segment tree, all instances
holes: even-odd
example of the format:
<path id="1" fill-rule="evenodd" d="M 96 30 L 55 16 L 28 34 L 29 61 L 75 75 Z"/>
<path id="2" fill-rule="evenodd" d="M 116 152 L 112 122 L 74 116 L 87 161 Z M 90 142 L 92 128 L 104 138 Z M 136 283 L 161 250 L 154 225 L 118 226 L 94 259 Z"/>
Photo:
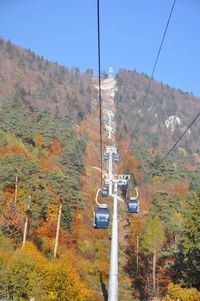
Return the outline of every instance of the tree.
<path id="1" fill-rule="evenodd" d="M 156 279 L 156 266 L 158 253 L 161 249 L 163 245 L 165 237 L 164 234 L 164 229 L 162 224 L 159 218 L 158 217 L 154 217 L 152 218 L 147 218 L 145 224 L 145 229 L 143 234 L 142 241 L 143 247 L 147 255 L 153 256 L 152 257 L 152 290 L 154 294 L 155 294 L 157 290 Z"/>
<path id="2" fill-rule="evenodd" d="M 183 288 L 179 285 L 175 285 L 171 283 L 168 286 L 168 290 L 167 294 L 164 299 L 161 300 L 164 301 L 178 301 L 176 300 L 183 301 L 189 301 L 187 300 L 194 301 L 199 301 L 200 299 L 200 292 L 198 291 L 194 288 Z"/>
<path id="3" fill-rule="evenodd" d="M 9 261 L 4 257 L 2 257 L 0 252 L 0 273 L 1 277 L 0 286 L 0 293 L 2 297 L 9 298 L 18 301 L 29 300 L 32 296 L 36 300 L 42 300 L 47 301 L 52 300 L 61 301 L 87 301 L 91 293 L 84 286 L 84 284 L 81 280 L 75 267 L 75 263 L 74 259 L 73 267 L 71 262 L 74 256 L 73 254 L 67 254 L 62 258 L 54 262 L 49 262 L 36 248 L 32 243 L 28 242 L 23 249 L 19 249 L 12 253 Z"/>
<path id="4" fill-rule="evenodd" d="M 178 247 L 178 253 L 176 257 L 176 261 L 173 267 L 177 271 L 175 277 L 176 281 L 180 281 L 184 285 L 191 287 L 192 286 L 197 287 L 195 288 L 200 289 L 200 277 L 199 279 L 200 263 L 199 259 L 200 257 L 200 237 L 199 233 L 200 225 L 200 208 L 199 204 L 200 200 L 200 189 L 195 192 L 186 195 L 186 200 L 184 210 L 183 225 L 183 229 L 182 236 L 179 242 Z"/>

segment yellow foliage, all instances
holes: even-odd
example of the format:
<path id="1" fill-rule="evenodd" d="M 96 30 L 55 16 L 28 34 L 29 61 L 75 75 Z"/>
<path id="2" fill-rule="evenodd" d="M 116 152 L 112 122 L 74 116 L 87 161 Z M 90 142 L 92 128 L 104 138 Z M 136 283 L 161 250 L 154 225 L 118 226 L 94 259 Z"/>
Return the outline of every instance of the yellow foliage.
<path id="1" fill-rule="evenodd" d="M 172 283 L 171 282 L 168 286 L 168 292 L 164 299 L 161 300 L 164 301 L 178 301 L 176 300 L 183 301 L 189 301 L 187 300 L 194 301 L 199 301 L 200 299 L 200 292 L 196 290 L 198 289 L 192 288 L 183 288 L 179 285 L 175 285 Z"/>
<path id="2" fill-rule="evenodd" d="M 59 205 L 57 204 L 50 204 L 47 209 L 46 214 L 47 221 L 54 220 L 52 221 L 57 220 L 58 213 L 59 207 Z"/>
<path id="3" fill-rule="evenodd" d="M 174 162 L 172 165 L 174 169 L 175 171 L 177 167 L 177 166 L 178 165 Z"/>
<path id="4" fill-rule="evenodd" d="M 183 147 L 178 147 L 179 152 L 182 153 L 183 156 L 185 157 L 189 156 L 188 155 L 186 151 Z"/>
<path id="5" fill-rule="evenodd" d="M 93 242 L 92 242 L 88 240 L 77 240 L 77 243 L 80 250 L 85 254 L 87 254 L 87 252 L 90 252 L 93 247 Z"/>
<path id="6" fill-rule="evenodd" d="M 155 176 L 155 178 L 154 176 L 152 181 L 154 185 L 156 185 L 160 184 L 161 180 L 159 176 Z"/>
<path id="7" fill-rule="evenodd" d="M 47 299 L 47 300 L 52 301 L 56 300 L 57 297 L 55 292 L 50 291 L 48 294 Z"/>
<path id="8" fill-rule="evenodd" d="M 34 141 L 36 145 L 36 147 L 40 147 L 44 139 L 42 135 L 38 133 L 38 134 L 35 135 L 34 140 Z"/>
<path id="9" fill-rule="evenodd" d="M 22 69 L 17 68 L 16 71 L 16 77 L 18 77 L 18 78 L 23 76 L 24 73 Z"/>
<path id="10" fill-rule="evenodd" d="M 153 156 L 155 154 L 155 150 L 153 148 L 149 148 L 148 150 L 148 154 L 151 156 Z"/>
<path id="11" fill-rule="evenodd" d="M 55 166 L 53 170 L 57 175 L 62 176 L 64 175 L 62 174 L 64 174 L 62 170 L 59 166 Z"/>
<path id="12" fill-rule="evenodd" d="M 60 259 L 53 262 L 48 261 L 36 248 L 32 243 L 27 242 L 24 248 L 19 249 L 12 253 L 12 255 L 9 261 L 2 257 L 3 263 L 1 263 L 1 280 L 2 288 L 6 287 L 6 291 L 1 290 L 1 295 L 8 294 L 17 301 L 28 300 L 33 297 L 37 300 L 47 301 L 51 300 L 64 301 L 86 301 L 90 296 L 89 290 L 84 287 L 84 283 L 80 278 L 78 272 L 75 267 L 76 262 L 72 259 L 72 255 L 67 254 Z M 9 281 L 9 287 L 6 285 Z"/>
<path id="13" fill-rule="evenodd" d="M 26 148 L 22 141 L 20 139 L 16 138 L 16 136 L 10 133 L 4 133 L 4 137 L 8 145 L 15 145 L 21 148 L 26 151 Z"/>
<path id="14" fill-rule="evenodd" d="M 49 293 L 53 293 L 52 292 L 56 293 L 56 300 L 65 301 L 83 301 L 87 300 L 90 295 L 90 294 L 89 290 L 84 287 L 83 283 L 80 279 L 74 267 L 71 263 L 71 258 L 68 257 L 70 256 L 64 256 L 59 260 L 51 264 L 51 268 L 49 276 L 47 282 L 48 280 L 48 284 L 47 291 L 49 288 Z"/>

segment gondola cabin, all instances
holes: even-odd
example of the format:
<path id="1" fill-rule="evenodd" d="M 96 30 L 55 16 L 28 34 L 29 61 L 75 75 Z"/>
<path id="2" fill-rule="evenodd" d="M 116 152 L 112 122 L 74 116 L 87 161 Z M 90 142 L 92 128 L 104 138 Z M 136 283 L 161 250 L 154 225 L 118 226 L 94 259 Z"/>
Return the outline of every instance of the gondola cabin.
<path id="1" fill-rule="evenodd" d="M 114 162 L 118 163 L 119 161 L 119 156 L 120 155 L 116 154 L 114 156 Z"/>
<path id="2" fill-rule="evenodd" d="M 109 154 L 108 153 L 104 153 L 104 159 L 106 162 L 109 158 Z"/>
<path id="3" fill-rule="evenodd" d="M 108 188 L 107 187 L 103 187 L 102 190 L 102 197 L 107 197 L 108 195 Z"/>
<path id="4" fill-rule="evenodd" d="M 130 198 L 128 201 L 128 211 L 131 213 L 138 213 L 139 211 L 139 203 L 138 199 Z"/>
<path id="5" fill-rule="evenodd" d="M 124 184 L 125 186 L 124 180 L 120 179 L 119 179 L 117 184 L 118 188 L 123 188 Z"/>
<path id="6" fill-rule="evenodd" d="M 108 227 L 110 218 L 110 215 L 108 207 L 106 204 L 101 204 L 96 208 L 95 212 L 94 221 L 94 228 L 101 229 L 106 229 Z"/>

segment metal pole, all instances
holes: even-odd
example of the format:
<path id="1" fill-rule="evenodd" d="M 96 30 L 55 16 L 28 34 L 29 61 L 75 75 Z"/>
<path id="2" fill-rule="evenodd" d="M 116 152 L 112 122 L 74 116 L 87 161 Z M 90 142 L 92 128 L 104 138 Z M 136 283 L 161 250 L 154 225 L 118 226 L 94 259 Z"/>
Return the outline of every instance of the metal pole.
<path id="1" fill-rule="evenodd" d="M 109 177 L 109 195 L 112 195 L 112 162 L 113 164 L 112 159 L 112 152 L 110 149 L 109 154 L 109 173 L 108 171 Z"/>
<path id="2" fill-rule="evenodd" d="M 117 181 L 115 181 L 114 184 L 114 191 L 113 210 L 112 229 L 111 251 L 110 256 L 110 271 L 109 278 L 108 297 L 108 301 L 118 301 L 118 229 L 117 210 Z"/>

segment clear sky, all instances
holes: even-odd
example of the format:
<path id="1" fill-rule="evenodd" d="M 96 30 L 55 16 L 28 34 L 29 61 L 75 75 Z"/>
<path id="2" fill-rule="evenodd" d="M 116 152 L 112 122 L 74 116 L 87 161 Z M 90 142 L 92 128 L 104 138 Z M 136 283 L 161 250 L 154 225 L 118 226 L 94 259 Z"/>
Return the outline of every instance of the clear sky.
<path id="1" fill-rule="evenodd" d="M 77 67 L 82 71 L 92 69 L 97 73 L 97 33 L 96 0 L 0 0 L 0 35 L 6 39 L 10 39 L 15 44 L 25 48 L 29 48 L 38 54 L 43 56 L 49 60 L 71 67 Z M 113 66 L 115 73 L 121 68 L 143 72 L 150 75 L 172 5 L 174 0 L 100 0 L 101 36 L 101 56 L 102 70 L 107 71 L 109 66 Z M 154 78 L 173 87 L 179 88 L 200 97 L 200 0 L 177 0 L 155 73 Z"/>

